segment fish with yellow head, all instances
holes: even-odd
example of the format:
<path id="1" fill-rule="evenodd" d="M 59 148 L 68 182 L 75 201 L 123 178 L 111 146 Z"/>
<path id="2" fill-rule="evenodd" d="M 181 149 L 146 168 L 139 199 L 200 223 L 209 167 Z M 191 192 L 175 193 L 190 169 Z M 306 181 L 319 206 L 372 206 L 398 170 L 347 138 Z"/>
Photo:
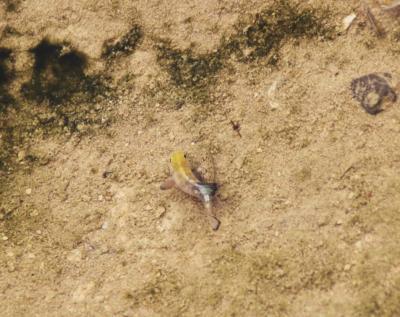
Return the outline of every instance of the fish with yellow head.
<path id="1" fill-rule="evenodd" d="M 160 187 L 163 190 L 175 187 L 192 196 L 197 198 L 203 202 L 211 225 L 213 230 L 217 230 L 219 228 L 220 222 L 214 214 L 212 207 L 212 201 L 218 187 L 216 183 L 206 183 L 201 181 L 193 172 L 184 152 L 180 150 L 173 153 L 170 158 L 171 168 L 171 176 L 162 183 Z"/>

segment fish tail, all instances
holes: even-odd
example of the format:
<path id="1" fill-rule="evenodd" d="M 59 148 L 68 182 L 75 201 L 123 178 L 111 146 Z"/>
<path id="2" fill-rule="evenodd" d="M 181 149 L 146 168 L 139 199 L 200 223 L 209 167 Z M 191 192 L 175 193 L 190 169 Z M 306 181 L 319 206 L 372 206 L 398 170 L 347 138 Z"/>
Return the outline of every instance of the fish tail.
<path id="1" fill-rule="evenodd" d="M 211 201 L 209 200 L 207 201 L 205 201 L 204 205 L 206 209 L 207 216 L 209 220 L 211 226 L 214 231 L 218 230 L 220 223 L 219 219 L 216 217 L 213 211 Z"/>
<path id="2" fill-rule="evenodd" d="M 200 182 L 199 187 L 201 193 L 204 197 L 208 196 L 209 197 L 213 197 L 218 189 L 218 187 L 217 183 L 201 183 Z"/>

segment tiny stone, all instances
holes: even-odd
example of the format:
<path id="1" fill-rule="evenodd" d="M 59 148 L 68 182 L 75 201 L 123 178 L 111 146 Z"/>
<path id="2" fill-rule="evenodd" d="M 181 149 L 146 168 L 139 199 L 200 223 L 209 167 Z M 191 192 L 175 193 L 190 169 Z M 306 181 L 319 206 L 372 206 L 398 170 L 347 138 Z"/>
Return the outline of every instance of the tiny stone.
<path id="1" fill-rule="evenodd" d="M 8 271 L 10 272 L 14 272 L 15 270 L 15 266 L 12 262 L 8 262 L 7 265 Z"/>
<path id="2" fill-rule="evenodd" d="M 150 211 L 152 209 L 150 205 L 146 205 L 145 208 L 146 211 Z"/>
<path id="3" fill-rule="evenodd" d="M 160 206 L 157 210 L 157 216 L 160 217 L 166 212 L 166 208 L 164 206 Z"/>
<path id="4" fill-rule="evenodd" d="M 324 217 L 324 218 L 318 220 L 318 226 L 321 227 L 325 226 L 329 224 L 329 220 L 328 217 Z"/>
<path id="5" fill-rule="evenodd" d="M 103 230 L 106 230 L 109 226 L 108 222 L 104 222 L 101 227 Z"/>
<path id="6" fill-rule="evenodd" d="M 3 241 L 7 241 L 8 239 L 8 237 L 7 236 L 3 236 L 2 239 Z"/>
<path id="7" fill-rule="evenodd" d="M 262 149 L 261 148 L 257 148 L 256 152 L 257 150 L 257 153 L 262 153 Z"/>
<path id="8" fill-rule="evenodd" d="M 18 152 L 17 156 L 17 160 L 20 161 L 24 160 L 26 156 L 26 152 L 22 150 Z"/>
<path id="9" fill-rule="evenodd" d="M 86 202 L 90 201 L 90 196 L 86 195 L 82 195 L 82 201 Z"/>
<path id="10" fill-rule="evenodd" d="M 336 221 L 336 225 L 339 226 L 343 224 L 343 222 L 341 219 Z"/>
<path id="11" fill-rule="evenodd" d="M 31 195 L 32 191 L 32 189 L 31 188 L 27 188 L 29 189 L 25 189 L 27 190 L 25 191 L 27 195 Z"/>
<path id="12" fill-rule="evenodd" d="M 344 267 L 344 271 L 348 272 L 351 268 L 351 265 L 350 264 L 346 264 Z"/>
<path id="13" fill-rule="evenodd" d="M 281 277 L 285 275 L 285 273 L 283 269 L 278 269 L 276 272 L 278 277 Z"/>
<path id="14" fill-rule="evenodd" d="M 360 239 L 360 241 L 357 241 L 354 245 L 357 249 L 361 249 L 363 247 L 363 243 Z"/>
<path id="15" fill-rule="evenodd" d="M 99 195 L 98 198 L 99 201 L 103 201 L 104 198 L 103 195 Z"/>
<path id="16" fill-rule="evenodd" d="M 41 230 L 37 230 L 36 232 L 39 236 L 40 235 L 42 234 Z"/>

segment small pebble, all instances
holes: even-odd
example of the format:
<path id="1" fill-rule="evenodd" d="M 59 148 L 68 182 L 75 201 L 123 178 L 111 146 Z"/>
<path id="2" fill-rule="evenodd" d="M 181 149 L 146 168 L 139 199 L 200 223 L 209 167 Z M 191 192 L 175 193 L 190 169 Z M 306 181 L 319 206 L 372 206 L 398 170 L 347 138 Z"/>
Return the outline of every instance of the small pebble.
<path id="1" fill-rule="evenodd" d="M 33 189 L 30 188 L 26 189 L 25 193 L 28 195 L 31 195 L 32 191 L 32 190 Z"/>
<path id="2" fill-rule="evenodd" d="M 90 201 L 90 196 L 86 195 L 82 195 L 82 201 L 86 202 Z"/>
<path id="3" fill-rule="evenodd" d="M 7 236 L 3 236 L 2 239 L 3 241 L 7 241 L 8 239 L 8 237 Z"/>
<path id="4" fill-rule="evenodd" d="M 161 206 L 157 208 L 157 217 L 162 217 L 166 211 L 166 208 L 163 206 Z"/>
<path id="5" fill-rule="evenodd" d="M 340 219 L 336 221 L 336 225 L 339 226 L 343 224 L 343 221 Z"/>
<path id="6" fill-rule="evenodd" d="M 149 205 L 146 205 L 145 208 L 146 211 L 149 211 L 153 208 Z"/>
<path id="7" fill-rule="evenodd" d="M 350 264 L 346 264 L 344 267 L 344 271 L 348 272 L 351 268 L 351 265 Z"/>
<path id="8" fill-rule="evenodd" d="M 18 152 L 17 156 L 17 160 L 20 162 L 24 160 L 26 156 L 26 152 L 22 150 Z"/>
<path id="9" fill-rule="evenodd" d="M 99 201 L 103 201 L 104 199 L 103 195 L 99 195 L 98 198 Z"/>
<path id="10" fill-rule="evenodd" d="M 261 148 L 257 148 L 256 152 L 258 153 L 262 153 L 263 152 Z"/>

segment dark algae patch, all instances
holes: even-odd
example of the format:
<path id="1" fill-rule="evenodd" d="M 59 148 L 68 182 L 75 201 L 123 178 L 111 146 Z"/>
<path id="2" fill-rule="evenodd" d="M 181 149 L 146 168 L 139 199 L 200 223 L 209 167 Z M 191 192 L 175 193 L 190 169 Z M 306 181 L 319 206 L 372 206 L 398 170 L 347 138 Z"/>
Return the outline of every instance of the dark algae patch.
<path id="1" fill-rule="evenodd" d="M 213 99 L 213 94 L 209 87 L 217 80 L 215 76 L 219 70 L 223 67 L 223 62 L 220 50 L 207 54 L 196 54 L 190 49 L 180 50 L 173 47 L 170 41 L 161 40 L 156 44 L 158 62 L 168 73 L 171 79 L 172 86 L 168 87 L 169 95 L 175 95 L 177 104 L 177 107 L 181 107 L 184 103 L 211 104 Z"/>
<path id="2" fill-rule="evenodd" d="M 111 122 L 110 114 L 112 110 L 110 100 L 112 96 L 107 80 L 102 74 L 91 76 L 85 74 L 88 61 L 85 55 L 73 49 L 67 44 L 52 43 L 44 39 L 37 46 L 30 50 L 34 59 L 31 79 L 21 86 L 21 98 L 17 99 L 18 105 L 14 112 L 6 111 L 7 107 L 15 101 L 6 89 L 14 76 L 14 72 L 12 60 L 12 51 L 5 49 L 0 49 L 0 169 L 11 171 L 16 160 L 18 149 L 27 147 L 31 139 L 36 137 L 40 138 L 55 134 L 64 134 L 68 137 L 72 133 L 85 134 L 96 128 L 108 126 Z M 34 156 L 27 155 L 24 159 L 24 167 L 37 161 Z"/>
<path id="3" fill-rule="evenodd" d="M 235 34 L 222 40 L 218 49 L 206 54 L 195 54 L 191 49 L 183 50 L 175 49 L 169 40 L 159 40 L 157 45 L 158 61 L 168 72 L 173 82 L 176 86 L 188 89 L 205 87 L 211 83 L 217 72 L 225 66 L 227 61 L 232 55 L 237 56 L 238 60 L 244 62 L 250 62 L 267 57 L 269 64 L 276 64 L 279 56 L 279 51 L 286 39 L 316 38 L 331 39 L 333 34 L 334 27 L 329 23 L 330 13 L 327 9 L 316 9 L 306 6 L 293 4 L 288 1 L 280 0 L 274 2 L 268 8 L 249 18 L 243 18 L 236 26 Z"/>
<path id="4" fill-rule="evenodd" d="M 130 31 L 123 36 L 119 40 L 111 42 L 107 42 L 104 44 L 102 56 L 106 58 L 115 58 L 115 57 L 129 54 L 133 52 L 139 43 L 143 36 L 142 28 L 138 25 L 134 25 L 130 30 Z"/>
<path id="5" fill-rule="evenodd" d="M 6 11 L 11 12 L 13 12 L 17 10 L 19 5 L 21 1 L 19 0 L 5 0 L 5 3 Z"/>
<path id="6" fill-rule="evenodd" d="M 158 60 L 160 64 L 166 67 L 174 83 L 178 86 L 189 88 L 207 85 L 209 78 L 221 69 L 222 65 L 220 52 L 212 53 L 211 54 L 195 55 L 190 49 L 184 50 L 173 49 L 170 42 L 162 41 L 157 45 L 158 53 Z"/>
<path id="7" fill-rule="evenodd" d="M 73 97 L 81 102 L 89 99 L 100 93 L 105 88 L 98 78 L 91 76 L 87 76 L 84 71 L 87 65 L 87 58 L 81 53 L 71 49 L 67 45 L 55 44 L 51 43 L 46 40 L 44 40 L 31 50 L 34 55 L 35 60 L 33 72 L 31 80 L 22 86 L 22 94 L 29 100 L 40 102 L 48 101 L 52 105 L 57 105 L 69 100 Z"/>
<path id="8" fill-rule="evenodd" d="M 317 9 L 292 3 L 284 0 L 280 0 L 274 2 L 271 6 L 260 12 L 246 21 L 245 19 L 236 25 L 237 33 L 231 39 L 226 42 L 225 49 L 237 55 L 241 60 L 246 62 L 253 61 L 260 58 L 269 56 L 269 63 L 273 64 L 277 62 L 279 50 L 285 40 L 292 39 L 310 38 L 319 37 L 328 39 L 332 37 L 334 28 L 330 24 L 328 19 L 330 15 L 329 11 L 325 9 Z"/>
<path id="9" fill-rule="evenodd" d="M 12 53 L 10 49 L 4 48 L 0 48 L 0 114 L 6 110 L 8 106 L 14 104 L 15 100 L 8 91 L 8 85 L 11 81 L 13 77 L 12 57 Z"/>

